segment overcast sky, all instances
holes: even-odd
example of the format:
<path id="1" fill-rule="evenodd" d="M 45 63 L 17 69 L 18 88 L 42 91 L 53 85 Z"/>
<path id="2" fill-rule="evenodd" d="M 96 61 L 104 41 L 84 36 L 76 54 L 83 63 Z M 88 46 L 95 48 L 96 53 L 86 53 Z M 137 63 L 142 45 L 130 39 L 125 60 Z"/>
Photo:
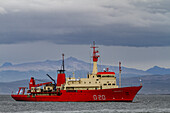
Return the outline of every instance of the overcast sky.
<path id="1" fill-rule="evenodd" d="M 170 0 L 1 0 L 0 3 L 0 64 L 7 62 L 18 63 L 34 61 L 39 61 L 49 59 L 59 59 L 61 53 L 64 52 L 68 56 L 74 56 L 87 62 L 89 58 L 89 46 L 94 39 L 101 49 L 102 60 L 103 64 L 112 64 L 111 62 L 118 63 L 116 60 L 122 60 L 127 67 L 135 67 L 141 69 L 146 69 L 155 65 L 170 68 L 170 16 Z M 111 57 L 111 61 L 110 61 L 109 57 Z"/>

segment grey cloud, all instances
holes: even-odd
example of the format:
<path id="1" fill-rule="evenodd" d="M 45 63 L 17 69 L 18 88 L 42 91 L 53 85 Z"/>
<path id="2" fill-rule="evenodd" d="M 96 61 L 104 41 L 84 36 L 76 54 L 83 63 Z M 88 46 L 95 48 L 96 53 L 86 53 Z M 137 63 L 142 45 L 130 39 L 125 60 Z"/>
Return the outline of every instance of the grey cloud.
<path id="1" fill-rule="evenodd" d="M 139 0 L 141 1 L 135 0 L 114 0 L 116 1 L 110 0 L 88 0 L 84 1 L 78 0 L 72 0 L 68 1 L 56 0 L 58 1 L 50 0 L 41 1 L 33 0 L 32 2 L 25 0 L 14 0 L 14 2 L 7 1 L 10 3 L 6 4 L 1 0 L 0 4 L 0 44 L 6 44 L 19 43 L 41 41 L 45 41 L 52 42 L 58 44 L 88 44 L 95 39 L 99 44 L 106 45 L 131 46 L 139 47 L 162 46 L 170 46 L 170 16 L 168 4 L 170 4 L 170 1 L 166 0 L 162 1 L 163 0 Z M 3 8 L 6 13 L 1 13 L 3 10 Z"/>
<path id="2" fill-rule="evenodd" d="M 6 10 L 4 8 L 0 7 L 0 14 L 5 14 L 6 12 Z"/>

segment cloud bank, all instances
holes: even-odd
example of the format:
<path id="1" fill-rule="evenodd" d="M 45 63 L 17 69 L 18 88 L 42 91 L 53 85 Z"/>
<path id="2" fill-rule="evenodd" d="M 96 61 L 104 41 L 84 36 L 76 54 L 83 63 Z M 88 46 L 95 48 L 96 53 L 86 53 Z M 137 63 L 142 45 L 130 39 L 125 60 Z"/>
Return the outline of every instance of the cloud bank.
<path id="1" fill-rule="evenodd" d="M 54 43 L 59 44 L 88 44 L 95 40 L 99 44 L 104 45 L 129 46 L 140 47 L 163 46 L 170 46 L 170 1 L 168 0 L 114 0 L 52 0 L 6 0 L 4 1 L 0 1 L 0 44 L 8 44 L 23 43 L 41 41 L 45 41 Z"/>

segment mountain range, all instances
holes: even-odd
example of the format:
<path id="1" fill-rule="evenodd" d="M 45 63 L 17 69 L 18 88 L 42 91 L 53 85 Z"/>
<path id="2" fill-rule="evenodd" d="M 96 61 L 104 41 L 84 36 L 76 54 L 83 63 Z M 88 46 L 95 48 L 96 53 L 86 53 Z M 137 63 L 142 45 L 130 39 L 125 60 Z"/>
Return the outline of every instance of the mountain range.
<path id="1" fill-rule="evenodd" d="M 62 61 L 61 60 L 55 61 L 49 60 L 45 60 L 47 61 L 36 62 L 32 62 L 17 64 L 13 64 L 9 62 L 4 63 L 1 67 L 0 65 L 0 78 L 1 82 L 8 82 L 26 79 L 28 79 L 32 76 L 34 76 L 36 78 L 46 79 L 47 78 L 46 75 L 47 73 L 51 75 L 54 78 L 56 78 L 56 74 L 58 69 L 61 69 L 61 65 Z M 73 57 L 68 57 L 70 58 L 65 59 L 65 66 L 67 77 L 74 75 L 71 73 L 75 72 L 75 76 L 78 78 L 79 77 L 86 77 L 87 75 L 87 73 L 91 72 L 92 68 L 92 64 L 90 63 L 88 63 Z M 170 69 L 158 67 L 159 66 L 155 66 L 147 70 L 146 71 L 133 68 L 128 68 L 123 66 L 122 69 L 122 77 L 139 77 L 145 75 L 161 75 L 170 74 Z M 103 71 L 101 70 L 108 67 L 111 70 L 109 71 L 114 71 L 116 74 L 117 76 L 119 71 L 118 66 L 100 65 L 98 65 L 98 70 L 101 71 Z"/>

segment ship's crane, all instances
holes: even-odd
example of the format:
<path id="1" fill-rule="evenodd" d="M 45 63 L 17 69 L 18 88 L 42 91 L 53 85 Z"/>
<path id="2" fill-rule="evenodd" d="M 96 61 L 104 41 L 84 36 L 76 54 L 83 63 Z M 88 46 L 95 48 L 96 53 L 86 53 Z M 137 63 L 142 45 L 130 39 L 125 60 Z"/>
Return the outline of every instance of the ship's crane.
<path id="1" fill-rule="evenodd" d="M 50 75 L 46 74 L 54 83 L 55 84 L 54 89 L 55 91 L 56 89 L 56 82 L 55 81 Z"/>
<path id="2" fill-rule="evenodd" d="M 36 84 L 35 87 L 43 86 L 44 85 L 48 84 L 52 84 L 52 82 L 48 82 L 44 83 Z"/>
<path id="3" fill-rule="evenodd" d="M 49 84 L 52 84 L 52 82 L 47 82 L 45 83 L 35 84 L 34 76 L 33 78 L 32 76 L 29 84 L 29 88 L 31 91 L 31 87 L 37 87 Z"/>

